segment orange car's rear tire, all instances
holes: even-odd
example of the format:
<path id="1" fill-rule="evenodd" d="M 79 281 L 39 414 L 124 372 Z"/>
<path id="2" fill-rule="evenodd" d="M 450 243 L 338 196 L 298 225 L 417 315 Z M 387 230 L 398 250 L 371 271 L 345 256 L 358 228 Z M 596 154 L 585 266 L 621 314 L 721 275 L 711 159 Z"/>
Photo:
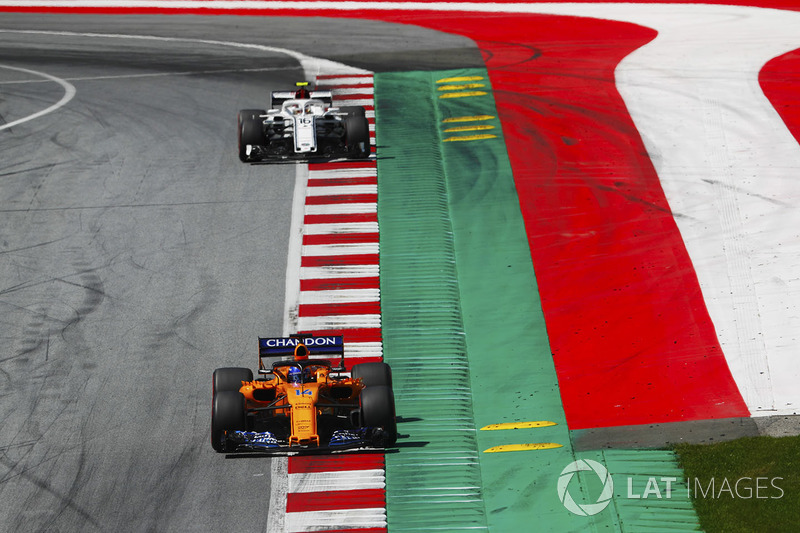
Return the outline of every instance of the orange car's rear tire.
<path id="1" fill-rule="evenodd" d="M 218 452 L 223 453 L 228 451 L 226 444 L 226 432 L 231 431 L 244 431 L 246 427 L 245 399 L 243 395 L 237 391 L 222 391 L 215 394 L 212 401 L 211 442 L 213 449 Z"/>
<path id="2" fill-rule="evenodd" d="M 369 387 L 374 386 L 392 386 L 392 375 L 390 366 L 384 362 L 363 363 L 352 366 L 351 375 L 354 379 L 361 378 L 365 386 Z"/>
<path id="3" fill-rule="evenodd" d="M 248 368 L 228 367 L 226 368 L 219 368 L 214 371 L 213 378 L 213 384 L 212 393 L 215 394 L 224 391 L 231 391 L 238 392 L 242 385 L 242 381 L 253 381 L 253 372 Z"/>

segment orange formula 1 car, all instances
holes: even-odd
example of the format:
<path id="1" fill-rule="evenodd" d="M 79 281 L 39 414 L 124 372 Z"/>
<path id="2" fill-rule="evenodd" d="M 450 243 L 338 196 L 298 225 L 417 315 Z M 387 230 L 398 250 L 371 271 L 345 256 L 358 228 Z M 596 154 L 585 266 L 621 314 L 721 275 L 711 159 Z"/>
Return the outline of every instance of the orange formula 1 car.
<path id="1" fill-rule="evenodd" d="M 391 369 L 386 363 L 365 363 L 352 366 L 351 377 L 345 375 L 343 352 L 343 337 L 339 335 L 317 337 L 299 334 L 280 338 L 259 338 L 259 378 L 254 380 L 252 370 L 245 368 L 219 368 L 214 371 L 211 426 L 211 443 L 216 452 L 229 453 L 254 451 L 261 452 L 294 452 L 392 446 L 397 438 Z M 334 369 L 330 361 L 316 358 L 320 356 L 340 356 L 342 362 Z M 263 358 L 292 357 L 274 362 L 268 367 Z"/>

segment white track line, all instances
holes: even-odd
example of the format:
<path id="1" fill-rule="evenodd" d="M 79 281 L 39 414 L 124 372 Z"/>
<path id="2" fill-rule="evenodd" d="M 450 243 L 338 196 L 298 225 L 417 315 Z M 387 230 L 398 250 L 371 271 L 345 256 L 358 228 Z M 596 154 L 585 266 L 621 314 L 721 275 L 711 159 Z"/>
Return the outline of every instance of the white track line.
<path id="1" fill-rule="evenodd" d="M 292 215 L 290 223 L 290 233 L 288 243 L 287 264 L 285 286 L 284 317 L 283 336 L 287 336 L 298 331 L 297 326 L 297 309 L 299 300 L 300 286 L 301 256 L 303 229 L 303 207 L 305 203 L 305 195 L 308 176 L 308 165 L 297 165 L 292 207 Z"/>
<path id="2" fill-rule="evenodd" d="M 16 126 L 35 119 L 57 110 L 67 104 L 76 95 L 76 90 L 74 86 L 65 80 L 43 72 L 17 67 L 6 65 L 0 65 L 1 68 L 17 71 L 41 77 L 58 84 L 64 89 L 64 94 L 60 100 L 54 104 L 42 110 L 27 116 L 2 125 L 0 125 L 0 131 Z"/>
<path id="3" fill-rule="evenodd" d="M 284 526 L 286 514 L 288 486 L 288 462 L 286 457 L 276 457 L 271 460 L 269 505 L 267 513 L 267 533 L 282 532 L 286 531 Z"/>

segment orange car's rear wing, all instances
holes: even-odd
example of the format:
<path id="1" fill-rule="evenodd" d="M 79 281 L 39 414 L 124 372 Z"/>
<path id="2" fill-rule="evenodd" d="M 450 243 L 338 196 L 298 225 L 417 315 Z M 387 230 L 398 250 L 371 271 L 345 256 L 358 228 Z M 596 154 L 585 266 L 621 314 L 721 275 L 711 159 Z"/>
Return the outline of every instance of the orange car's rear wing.
<path id="1" fill-rule="evenodd" d="M 266 357 L 294 357 L 296 348 L 300 345 L 304 345 L 310 358 L 330 358 L 339 357 L 341 361 L 341 368 L 333 370 L 344 371 L 344 344 L 342 335 L 314 336 L 310 334 L 299 333 L 286 337 L 259 338 L 259 359 Z"/>

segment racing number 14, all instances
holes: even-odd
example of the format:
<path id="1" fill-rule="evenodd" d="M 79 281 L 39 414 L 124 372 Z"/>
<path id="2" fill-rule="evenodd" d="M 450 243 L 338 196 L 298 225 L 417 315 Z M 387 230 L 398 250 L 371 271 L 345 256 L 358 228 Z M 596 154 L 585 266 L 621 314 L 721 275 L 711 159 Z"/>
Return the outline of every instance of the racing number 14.
<path id="1" fill-rule="evenodd" d="M 296 395 L 312 395 L 312 391 L 310 390 L 296 390 Z"/>

